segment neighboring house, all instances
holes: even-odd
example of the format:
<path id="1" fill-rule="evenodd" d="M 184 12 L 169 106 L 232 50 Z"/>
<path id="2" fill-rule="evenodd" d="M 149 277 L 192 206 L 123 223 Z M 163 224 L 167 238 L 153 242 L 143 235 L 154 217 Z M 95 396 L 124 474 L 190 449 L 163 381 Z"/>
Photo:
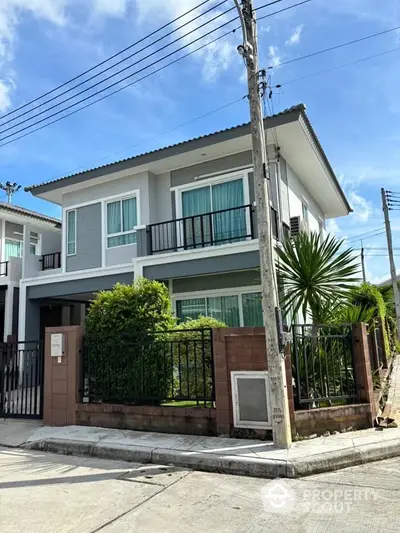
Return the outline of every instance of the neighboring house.
<path id="1" fill-rule="evenodd" d="M 31 262 L 40 262 L 43 254 L 49 253 L 60 249 L 61 241 L 61 221 L 15 205 L 0 202 L 0 341 L 6 341 L 9 334 L 17 337 L 18 331 L 19 287 L 21 278 L 30 277 L 31 273 L 28 267 Z"/>
<path id="2" fill-rule="evenodd" d="M 262 324 L 260 277 L 250 130 L 248 123 L 67 177 L 26 188 L 34 195 L 63 207 L 63 224 L 60 268 L 25 275 L 21 283 L 19 338 L 39 338 L 49 323 L 43 307 L 52 306 L 51 326 L 57 318 L 65 325 L 83 323 L 86 304 L 97 291 L 111 289 L 116 282 L 130 283 L 134 277 L 142 276 L 163 281 L 167 284 L 176 313 L 180 318 L 196 317 L 200 314 L 215 316 L 231 326 L 254 326 Z M 273 238 L 279 240 L 285 234 L 297 232 L 303 228 L 323 232 L 326 219 L 348 215 L 351 209 L 306 115 L 304 105 L 298 105 L 265 120 L 271 172 L 270 189 Z M 47 258 L 47 264 L 57 266 L 57 261 Z"/>

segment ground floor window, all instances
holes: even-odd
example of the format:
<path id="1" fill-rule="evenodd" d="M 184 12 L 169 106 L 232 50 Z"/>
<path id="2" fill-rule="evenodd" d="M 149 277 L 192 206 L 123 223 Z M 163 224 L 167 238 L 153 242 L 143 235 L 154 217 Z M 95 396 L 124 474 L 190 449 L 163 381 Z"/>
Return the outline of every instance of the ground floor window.
<path id="1" fill-rule="evenodd" d="M 240 293 L 217 296 L 198 295 L 200 297 L 186 298 L 178 298 L 176 302 L 176 312 L 177 316 L 180 320 L 184 320 L 188 318 L 196 319 L 201 315 L 215 318 L 224 322 L 230 327 L 251 326 L 263 326 L 263 318 L 260 292 L 238 292 Z"/>

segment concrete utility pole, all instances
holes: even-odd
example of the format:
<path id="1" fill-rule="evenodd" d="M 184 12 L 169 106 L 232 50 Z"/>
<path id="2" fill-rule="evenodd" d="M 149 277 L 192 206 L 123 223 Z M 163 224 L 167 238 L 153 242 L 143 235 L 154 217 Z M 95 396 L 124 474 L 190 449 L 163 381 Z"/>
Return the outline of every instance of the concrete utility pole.
<path id="1" fill-rule="evenodd" d="M 265 134 L 259 86 L 260 75 L 258 63 L 257 36 L 255 14 L 252 0 L 243 0 L 241 9 L 238 0 L 234 0 L 239 12 L 243 30 L 243 46 L 238 48 L 240 54 L 244 57 L 247 68 L 250 109 L 254 177 L 258 231 L 262 293 L 262 300 L 266 342 L 266 347 L 270 389 L 271 414 L 274 444 L 280 447 L 289 448 L 291 444 L 291 431 L 289 413 L 284 354 L 281 349 L 278 328 L 281 323 L 278 305 L 277 285 L 270 219 L 270 208 L 267 183 L 269 175 L 265 142 Z"/>
<path id="2" fill-rule="evenodd" d="M 6 192 L 7 196 L 7 200 L 11 205 L 12 201 L 12 198 L 13 194 L 14 194 L 20 190 L 21 186 L 14 182 L 14 183 L 8 181 L 4 184 L 0 182 L 0 189 L 1 189 Z"/>
<path id="3" fill-rule="evenodd" d="M 365 262 L 364 249 L 363 245 L 363 241 L 361 239 L 361 257 L 362 271 L 364 284 L 367 280 L 366 279 Z"/>
<path id="4" fill-rule="evenodd" d="M 381 189 L 382 200 L 382 204 L 384 215 L 386 230 L 388 249 L 390 268 L 391 277 L 394 297 L 395 305 L 397 328 L 397 335 L 400 341 L 400 302 L 399 287 L 398 289 L 396 270 L 393 253 L 393 249 L 392 236 L 386 192 L 384 188 Z"/>

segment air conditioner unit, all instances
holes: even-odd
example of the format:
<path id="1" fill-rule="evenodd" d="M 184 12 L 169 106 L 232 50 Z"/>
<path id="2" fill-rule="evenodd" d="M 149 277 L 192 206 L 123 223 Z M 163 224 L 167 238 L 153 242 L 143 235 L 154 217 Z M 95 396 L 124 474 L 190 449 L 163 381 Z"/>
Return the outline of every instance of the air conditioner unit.
<path id="1" fill-rule="evenodd" d="M 291 237 L 295 237 L 296 236 L 301 232 L 309 232 L 309 227 L 308 223 L 299 216 L 295 216 L 290 218 L 290 231 Z"/>
<path id="2" fill-rule="evenodd" d="M 231 372 L 231 381 L 234 427 L 241 428 L 264 429 L 268 429 L 272 427 L 272 417 L 270 405 L 270 394 L 268 372 L 241 371 Z"/>

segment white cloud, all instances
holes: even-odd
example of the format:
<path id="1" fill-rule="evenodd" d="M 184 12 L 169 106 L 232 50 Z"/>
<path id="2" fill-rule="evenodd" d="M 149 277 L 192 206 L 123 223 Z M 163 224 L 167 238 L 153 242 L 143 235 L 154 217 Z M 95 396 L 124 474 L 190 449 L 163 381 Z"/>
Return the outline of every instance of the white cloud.
<path id="1" fill-rule="evenodd" d="M 93 8 L 98 15 L 102 16 L 107 15 L 105 16 L 119 17 L 124 16 L 127 12 L 130 5 L 131 5 L 133 0 L 92 0 Z"/>
<path id="2" fill-rule="evenodd" d="M 11 100 L 10 95 L 11 85 L 2 80 L 0 80 L 0 112 L 4 112 L 8 110 L 11 106 Z"/>
<path id="3" fill-rule="evenodd" d="M 329 219 L 326 223 L 326 231 L 331 234 L 337 235 L 340 231 L 339 225 L 335 219 Z"/>
<path id="4" fill-rule="evenodd" d="M 271 60 L 271 66 L 276 68 L 277 67 L 280 65 L 281 59 L 279 55 L 278 54 L 278 49 L 276 46 L 270 45 L 268 55 Z"/>
<path id="5" fill-rule="evenodd" d="M 300 43 L 300 40 L 301 36 L 304 26 L 303 24 L 299 25 L 294 29 L 294 31 L 290 37 L 286 42 L 285 44 L 288 45 L 292 45 Z"/>
<path id="6" fill-rule="evenodd" d="M 200 58 L 203 63 L 202 75 L 208 81 L 213 81 L 222 73 L 227 71 L 234 60 L 240 61 L 237 51 L 237 46 L 241 41 L 235 37 L 233 40 L 225 39 L 209 45 L 196 53 L 192 59 Z M 161 0 L 137 0 L 138 20 L 139 24 L 155 23 L 177 18 L 182 14 L 192 9 L 198 4 L 198 0 L 181 0 L 177 2 Z M 181 37 L 209 21 L 210 22 L 198 30 L 183 38 L 182 44 L 187 44 L 207 33 L 233 18 L 231 13 L 222 16 L 224 10 L 217 8 L 193 22 L 191 20 L 208 9 L 204 7 L 192 11 L 187 15 L 179 19 L 171 28 L 175 28 L 187 24 L 177 31 L 175 35 Z M 187 50 L 192 51 L 206 43 L 211 41 L 223 33 L 225 33 L 234 27 L 228 25 L 206 37 L 189 46 Z M 219 15 L 216 21 L 210 21 Z M 178 43 L 174 46 L 179 47 Z"/>
<path id="7" fill-rule="evenodd" d="M 353 217 L 361 222 L 367 222 L 373 211 L 373 207 L 371 202 L 367 201 L 365 198 L 358 194 L 354 191 L 349 193 L 349 200 L 354 210 Z"/>

